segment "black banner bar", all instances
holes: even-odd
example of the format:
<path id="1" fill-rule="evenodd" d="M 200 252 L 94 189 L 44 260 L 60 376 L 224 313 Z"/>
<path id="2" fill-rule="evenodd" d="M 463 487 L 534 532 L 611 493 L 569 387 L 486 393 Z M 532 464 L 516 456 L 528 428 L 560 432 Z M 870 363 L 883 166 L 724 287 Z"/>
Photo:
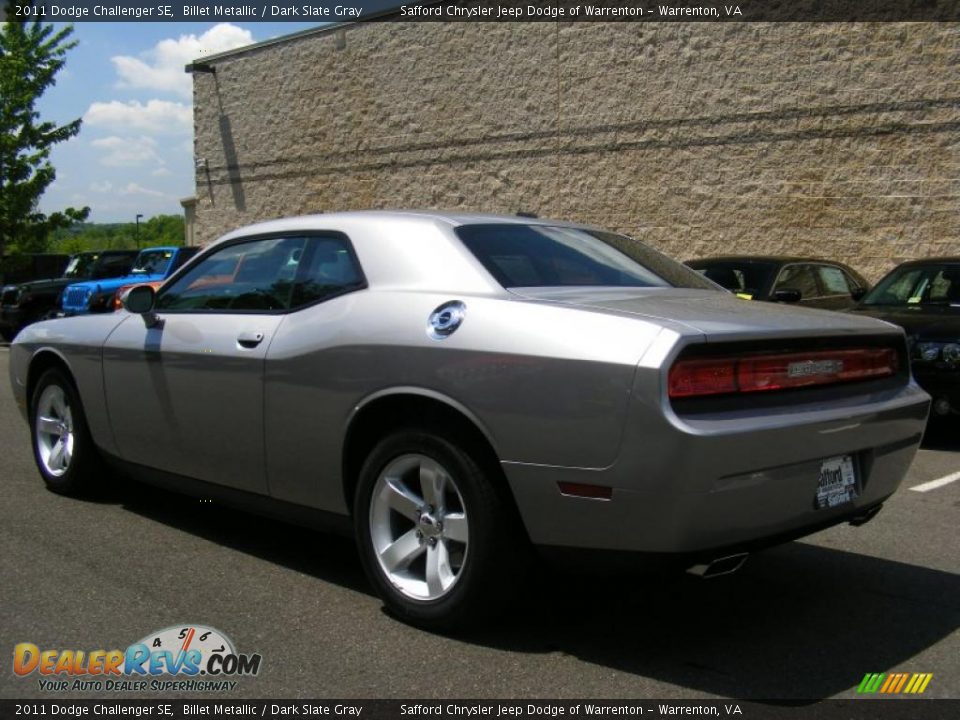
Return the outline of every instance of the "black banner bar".
<path id="1" fill-rule="evenodd" d="M 393 0 L 196 0 L 173 2 L 166 0 L 22 0 L 17 3 L 12 17 L 5 17 L 5 2 L 0 7 L 0 20 L 39 20 L 47 22 L 170 22 L 195 21 L 272 22 L 313 22 L 322 23 L 380 21 L 445 22 L 495 21 L 499 22 L 562 21 L 568 22 L 619 21 L 644 22 L 742 22 L 960 21 L 960 0 L 596 0 L 464 0 L 460 2 L 437 2 L 433 0 L 405 3 Z"/>
<path id="2" fill-rule="evenodd" d="M 913 720 L 952 720 L 960 715 L 960 700 L 885 699 L 865 698 L 798 703 L 721 700 L 716 701 L 660 700 L 296 700 L 199 699 L 192 700 L 92 700 L 84 699 L 0 700 L 0 718 L 168 718 L 173 720 L 203 718 L 324 718 L 363 720 L 427 719 L 454 720 L 532 720 L 583 718 L 645 718 L 649 720 L 682 717 L 712 717 L 748 720 Z"/>

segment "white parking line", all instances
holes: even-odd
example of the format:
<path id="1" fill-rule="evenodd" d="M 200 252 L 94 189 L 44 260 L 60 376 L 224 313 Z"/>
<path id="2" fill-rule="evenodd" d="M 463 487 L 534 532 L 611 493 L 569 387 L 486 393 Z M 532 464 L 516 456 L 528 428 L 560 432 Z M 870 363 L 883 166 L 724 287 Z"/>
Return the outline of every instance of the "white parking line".
<path id="1" fill-rule="evenodd" d="M 960 478 L 960 472 L 956 472 L 949 475 L 909 488 L 911 490 L 918 492 L 928 492 L 956 481 Z"/>

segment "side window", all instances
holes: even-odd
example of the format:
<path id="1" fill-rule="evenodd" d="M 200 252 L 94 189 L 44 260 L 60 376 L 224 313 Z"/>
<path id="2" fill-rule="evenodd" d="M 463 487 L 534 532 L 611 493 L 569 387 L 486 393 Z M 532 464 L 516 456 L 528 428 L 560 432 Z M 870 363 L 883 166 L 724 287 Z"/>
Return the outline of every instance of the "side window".
<path id="1" fill-rule="evenodd" d="M 315 237 L 309 239 L 303 254 L 292 295 L 291 309 L 296 309 L 363 286 L 364 280 L 357 263 L 346 241 L 338 237 L 323 238 Z"/>
<path id="2" fill-rule="evenodd" d="M 795 289 L 801 291 L 803 300 L 819 297 L 820 293 L 812 266 L 797 264 L 785 267 L 781 272 L 774 289 Z"/>
<path id="3" fill-rule="evenodd" d="M 274 237 L 258 239 L 230 245 L 211 254 L 189 270 L 158 297 L 157 306 L 158 310 L 195 311 L 280 311 L 294 309 L 362 285 L 362 279 L 345 240 L 338 238 L 314 237 Z"/>
<path id="4" fill-rule="evenodd" d="M 854 286 L 849 283 L 846 275 L 840 268 L 829 266 L 818 266 L 818 271 L 822 286 L 826 295 L 846 295 L 850 294 Z"/>
<path id="5" fill-rule="evenodd" d="M 927 297 L 924 299 L 929 302 L 949 302 L 956 299 L 956 293 L 957 287 L 952 279 L 947 272 L 940 270 L 933 278 L 927 290 Z"/>

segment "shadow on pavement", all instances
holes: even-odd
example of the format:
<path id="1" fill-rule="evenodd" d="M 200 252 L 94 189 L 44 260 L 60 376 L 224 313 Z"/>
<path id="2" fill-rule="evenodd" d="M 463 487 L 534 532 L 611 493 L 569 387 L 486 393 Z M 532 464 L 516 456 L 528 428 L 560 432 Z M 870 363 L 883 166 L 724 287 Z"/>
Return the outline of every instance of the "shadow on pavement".
<path id="1" fill-rule="evenodd" d="M 603 579 L 554 577 L 535 592 L 529 609 L 506 624 L 473 639 L 485 645 L 527 652 L 560 652 L 582 660 L 702 692 L 737 698 L 767 699 L 821 699 L 857 686 L 865 673 L 891 670 L 934 671 L 911 664 L 911 658 L 956 631 L 960 624 L 960 575 L 797 542 L 754 555 L 738 574 L 705 581 L 688 575 Z"/>
<path id="2" fill-rule="evenodd" d="M 130 511 L 154 521 L 168 525 L 210 541 L 359 592 L 374 594 L 366 581 L 352 538 L 328 534 L 214 504 L 200 510 L 196 500 L 185 501 L 186 496 L 170 491 L 133 482 L 126 484 L 121 481 L 110 485 L 94 502 L 118 503 Z"/>
<path id="3" fill-rule="evenodd" d="M 929 421 L 921 446 L 924 449 L 943 451 L 960 451 L 960 418 L 949 417 L 951 418 L 934 418 Z"/>
<path id="4" fill-rule="evenodd" d="M 512 652 L 530 654 L 560 653 L 590 663 L 705 693 L 770 701 L 821 699 L 850 690 L 869 672 L 889 671 L 934 672 L 938 669 L 919 665 L 911 659 L 960 628 L 960 575 L 803 543 L 798 541 L 751 557 L 742 571 L 730 576 L 705 581 L 683 574 L 598 577 L 541 571 L 529 584 L 510 616 L 466 634 L 457 635 L 455 640 Z M 352 541 L 217 506 L 199 513 L 179 495 L 147 486 L 118 490 L 115 500 L 135 513 L 225 546 L 353 590 L 370 594 Z"/>

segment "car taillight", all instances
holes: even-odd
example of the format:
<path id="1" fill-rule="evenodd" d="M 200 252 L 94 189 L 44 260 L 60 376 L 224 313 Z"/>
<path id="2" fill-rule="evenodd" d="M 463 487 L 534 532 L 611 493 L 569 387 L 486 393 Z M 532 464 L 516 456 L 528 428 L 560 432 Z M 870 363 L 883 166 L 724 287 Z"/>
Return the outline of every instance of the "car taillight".
<path id="1" fill-rule="evenodd" d="M 890 376 L 898 371 L 898 356 L 893 348 L 869 348 L 861 349 L 750 355 L 704 359 L 682 359 L 675 363 L 669 372 L 668 395 L 672 398 L 776 390 L 837 383 Z"/>

